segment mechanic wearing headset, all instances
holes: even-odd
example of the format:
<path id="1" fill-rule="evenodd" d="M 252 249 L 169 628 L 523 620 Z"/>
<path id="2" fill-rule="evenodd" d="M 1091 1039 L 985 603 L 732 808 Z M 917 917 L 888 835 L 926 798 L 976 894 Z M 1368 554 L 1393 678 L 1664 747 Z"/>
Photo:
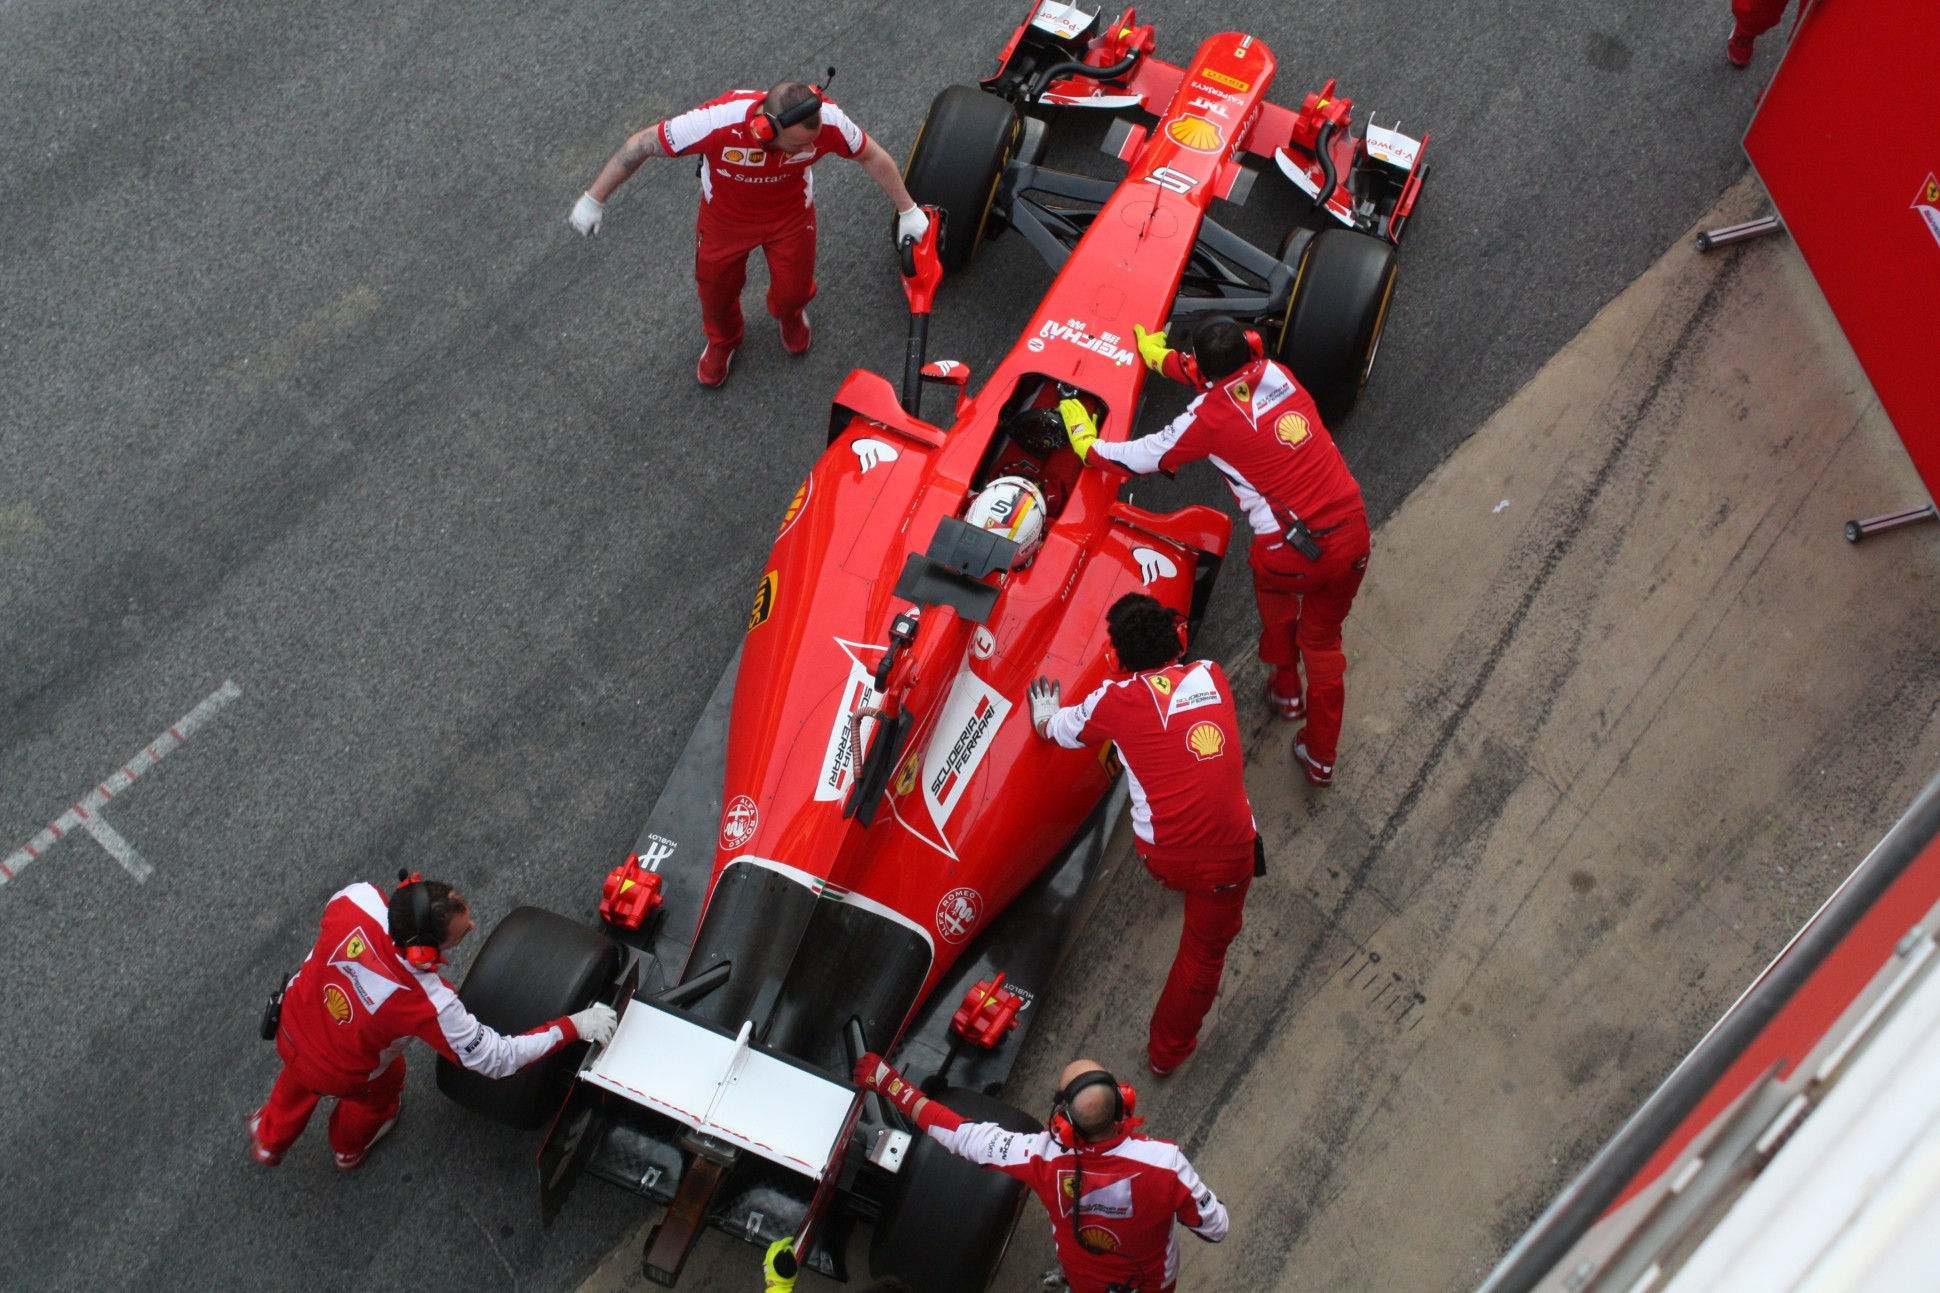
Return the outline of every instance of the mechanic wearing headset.
<path id="1" fill-rule="evenodd" d="M 1310 785 L 1331 786 L 1344 705 L 1346 661 L 1340 633 L 1365 573 L 1371 541 L 1361 491 L 1319 415 L 1313 399 L 1284 366 L 1263 357 L 1258 337 L 1227 318 L 1215 316 L 1196 325 L 1193 359 L 1168 349 L 1165 335 L 1134 327 L 1137 346 L 1149 369 L 1200 390 L 1183 414 L 1157 433 L 1127 442 L 1102 442 L 1083 402 L 1068 398 L 1059 405 L 1078 455 L 1137 474 L 1171 470 L 1204 457 L 1220 470 L 1256 532 L 1249 556 L 1261 622 L 1259 656 L 1275 670 L 1266 690 L 1269 707 L 1284 721 L 1307 720 L 1294 737 L 1292 753 Z"/>
<path id="2" fill-rule="evenodd" d="M 1241 929 L 1243 905 L 1253 876 L 1263 871 L 1263 857 L 1243 778 L 1237 721 L 1229 685 L 1217 662 L 1183 660 L 1184 636 L 1177 614 L 1145 593 L 1129 593 L 1115 602 L 1106 615 L 1111 655 L 1129 677 L 1106 682 L 1075 706 L 1061 707 L 1060 685 L 1040 676 L 1028 689 L 1037 734 L 1070 749 L 1113 741 L 1126 768 L 1137 854 L 1150 873 L 1169 889 L 1184 891 L 1184 916 L 1178 951 L 1150 1021 L 1146 1063 L 1154 1076 L 1166 1077 L 1195 1050 L 1200 1026 L 1218 990 L 1228 946 Z"/>
<path id="3" fill-rule="evenodd" d="M 971 1122 L 924 1095 L 876 1054 L 865 1054 L 857 1064 L 855 1081 L 883 1095 L 932 1138 L 954 1154 L 1020 1180 L 1030 1187 L 1051 1215 L 1059 1263 L 1073 1293 L 1168 1293 L 1176 1287 L 1179 1251 L 1174 1221 L 1211 1243 L 1224 1239 L 1230 1226 L 1227 1212 L 1175 1144 L 1137 1134 L 1136 1095 L 1092 1060 L 1075 1060 L 1064 1069 L 1046 1132 L 1016 1133 L 995 1122 Z"/>
<path id="4" fill-rule="evenodd" d="M 613 1034 L 616 1018 L 613 1008 L 601 1003 L 516 1036 L 501 1035 L 472 1016 L 438 972 L 446 953 L 474 928 L 468 904 L 449 884 L 412 878 L 397 889 L 389 905 L 376 885 L 358 882 L 336 893 L 327 904 L 316 944 L 283 994 L 275 1042 L 284 1064 L 266 1103 L 248 1119 L 254 1157 L 273 1166 L 300 1136 L 321 1096 L 337 1098 L 328 1129 L 338 1169 L 354 1170 L 396 1121 L 405 1071 L 403 1048 L 412 1037 L 421 1038 L 446 1058 L 491 1078 L 503 1078 L 577 1040 L 604 1042 Z"/>
<path id="5" fill-rule="evenodd" d="M 797 357 L 810 349 L 811 331 L 804 308 L 817 292 L 814 274 L 816 243 L 811 165 L 832 152 L 856 160 L 897 207 L 897 240 L 923 237 L 929 219 L 907 192 L 893 159 L 818 88 L 788 81 L 768 91 L 737 90 L 634 134 L 608 162 L 571 211 L 570 224 L 584 236 L 600 231 L 605 201 L 650 157 L 698 157 L 701 195 L 696 234 L 696 274 L 706 341 L 696 375 L 703 386 L 721 387 L 745 332 L 740 302 L 750 252 L 761 247 L 771 274 L 766 308 L 779 320 L 784 349 Z"/>

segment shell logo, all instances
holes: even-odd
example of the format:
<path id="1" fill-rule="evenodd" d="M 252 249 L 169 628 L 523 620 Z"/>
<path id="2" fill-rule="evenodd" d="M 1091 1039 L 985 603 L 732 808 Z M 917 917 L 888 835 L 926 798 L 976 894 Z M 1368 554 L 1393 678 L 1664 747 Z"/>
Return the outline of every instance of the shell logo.
<path id="1" fill-rule="evenodd" d="M 1204 118 L 1185 115 L 1170 122 L 1166 129 L 1167 136 L 1184 147 L 1198 152 L 1215 153 L 1219 151 L 1224 142 L 1224 137 L 1218 126 Z"/>
<path id="2" fill-rule="evenodd" d="M 1309 439 L 1311 433 L 1308 421 L 1299 413 L 1289 413 L 1279 418 L 1275 425 L 1275 435 L 1289 447 L 1297 447 Z"/>
<path id="3" fill-rule="evenodd" d="M 777 539 L 786 533 L 801 512 L 808 498 L 810 485 L 806 479 L 796 492 L 788 506 L 785 514 L 777 533 Z"/>
<path id="4" fill-rule="evenodd" d="M 349 1023 L 352 1013 L 352 1007 L 348 996 L 336 983 L 325 986 L 324 1001 L 326 1009 L 331 1018 L 340 1026 Z"/>
<path id="5" fill-rule="evenodd" d="M 1078 1232 L 1081 1239 L 1091 1250 L 1108 1252 L 1116 1249 L 1120 1245 L 1117 1236 L 1105 1228 L 1093 1225 L 1082 1227 Z"/>
<path id="6" fill-rule="evenodd" d="M 1187 733 L 1187 746 L 1197 759 L 1202 761 L 1218 757 L 1222 754 L 1225 741 L 1224 734 L 1216 724 L 1208 721 L 1195 724 Z"/>

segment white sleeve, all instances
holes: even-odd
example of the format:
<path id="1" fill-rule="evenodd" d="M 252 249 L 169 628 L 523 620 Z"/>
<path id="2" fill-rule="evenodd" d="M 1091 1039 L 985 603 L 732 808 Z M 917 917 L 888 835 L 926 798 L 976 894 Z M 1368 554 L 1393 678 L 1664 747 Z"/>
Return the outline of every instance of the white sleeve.
<path id="1" fill-rule="evenodd" d="M 1226 1207 L 1203 1182 L 1182 1155 L 1177 1170 L 1178 1179 L 1190 1194 L 1192 1205 L 1200 1218 L 1197 1224 L 1188 1223 L 1188 1227 L 1201 1238 L 1210 1242 L 1221 1242 L 1229 1232 L 1230 1219 Z"/>
<path id="2" fill-rule="evenodd" d="M 1085 730 L 1099 702 L 1113 684 L 1108 682 L 1099 686 L 1079 704 L 1060 708 L 1046 723 L 1045 737 L 1066 748 L 1077 749 L 1092 743 L 1085 738 Z"/>
<path id="3" fill-rule="evenodd" d="M 713 102 L 667 119 L 660 124 L 661 143 L 670 156 L 678 156 L 695 147 L 715 131 L 744 123 L 759 105 L 760 100 L 732 99 L 723 102 Z"/>
<path id="4" fill-rule="evenodd" d="M 438 1029 L 455 1060 L 467 1069 L 495 1079 L 506 1077 L 564 1045 L 567 1039 L 556 1022 L 517 1036 L 502 1034 L 488 1026 L 467 1010 L 455 992 L 434 973 L 413 971 L 435 1009 Z"/>
<path id="5" fill-rule="evenodd" d="M 1142 475 L 1158 471 L 1165 457 L 1177 444 L 1196 419 L 1196 412 L 1204 395 L 1194 399 L 1181 414 L 1161 430 L 1134 440 L 1119 442 L 1096 441 L 1088 452 L 1098 455 L 1132 473 Z"/>
<path id="6" fill-rule="evenodd" d="M 995 1122 L 965 1122 L 948 1131 L 941 1124 L 931 1124 L 926 1133 L 954 1154 L 983 1166 L 1001 1169 L 1016 1168 L 1036 1158 L 1048 1157 L 1053 1150 L 1049 1132 L 1026 1133 L 1013 1131 Z"/>

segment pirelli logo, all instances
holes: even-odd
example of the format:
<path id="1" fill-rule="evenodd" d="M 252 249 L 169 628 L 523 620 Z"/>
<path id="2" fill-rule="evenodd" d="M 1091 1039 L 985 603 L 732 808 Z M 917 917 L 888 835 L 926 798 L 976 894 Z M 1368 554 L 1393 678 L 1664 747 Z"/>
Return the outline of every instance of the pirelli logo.
<path id="1" fill-rule="evenodd" d="M 1238 79 L 1209 68 L 1200 68 L 1199 75 L 1210 81 L 1242 93 L 1250 90 L 1250 82 Z"/>

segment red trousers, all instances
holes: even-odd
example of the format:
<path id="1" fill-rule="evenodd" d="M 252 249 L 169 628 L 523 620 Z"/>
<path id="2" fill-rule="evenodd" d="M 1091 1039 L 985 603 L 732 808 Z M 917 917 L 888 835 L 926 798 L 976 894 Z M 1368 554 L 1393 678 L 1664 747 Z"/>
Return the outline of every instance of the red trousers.
<path id="1" fill-rule="evenodd" d="M 284 1066 L 262 1111 L 255 1136 L 264 1149 L 281 1155 L 299 1138 L 321 1097 L 330 1096 L 338 1099 L 329 1119 L 329 1141 L 337 1154 L 356 1155 L 368 1149 L 382 1127 L 397 1116 L 406 1066 L 401 1054 L 375 1078 L 350 1086 L 327 1082 L 317 1083 L 305 1075 L 300 1060 L 284 1052 Z"/>
<path id="2" fill-rule="evenodd" d="M 1250 847 L 1243 857 L 1220 862 L 1189 864 L 1159 862 L 1140 856 L 1150 873 L 1168 888 L 1184 891 L 1184 917 L 1178 950 L 1150 1022 L 1148 1049 L 1151 1062 L 1159 1068 L 1174 1068 L 1194 1051 L 1202 1021 L 1215 997 L 1222 975 L 1227 948 L 1242 928 L 1243 907 L 1252 876 L 1253 856 Z"/>
<path id="3" fill-rule="evenodd" d="M 816 251 L 815 214 L 812 207 L 796 210 L 778 220 L 755 223 L 728 219 L 715 215 L 705 201 L 701 206 L 696 229 L 696 274 L 704 331 L 710 342 L 729 347 L 739 346 L 745 330 L 740 298 L 745 282 L 748 257 L 758 246 L 764 254 L 770 272 L 767 311 L 780 320 L 798 314 L 817 293 L 814 271 Z"/>
<path id="4" fill-rule="evenodd" d="M 1732 10 L 1738 29 L 1748 36 L 1755 37 L 1769 30 L 1777 24 L 1785 11 L 1787 0 L 1732 0 Z"/>
<path id="5" fill-rule="evenodd" d="M 1371 539 L 1364 514 L 1316 538 L 1323 551 L 1319 561 L 1310 561 L 1278 538 L 1256 535 L 1248 555 L 1261 622 L 1259 656 L 1274 669 L 1273 690 L 1286 697 L 1301 694 L 1299 667 L 1305 670 L 1306 720 L 1303 739 L 1311 757 L 1330 766 L 1335 760 L 1344 707 L 1346 658 L 1342 646 L 1342 627 L 1364 577 Z"/>

